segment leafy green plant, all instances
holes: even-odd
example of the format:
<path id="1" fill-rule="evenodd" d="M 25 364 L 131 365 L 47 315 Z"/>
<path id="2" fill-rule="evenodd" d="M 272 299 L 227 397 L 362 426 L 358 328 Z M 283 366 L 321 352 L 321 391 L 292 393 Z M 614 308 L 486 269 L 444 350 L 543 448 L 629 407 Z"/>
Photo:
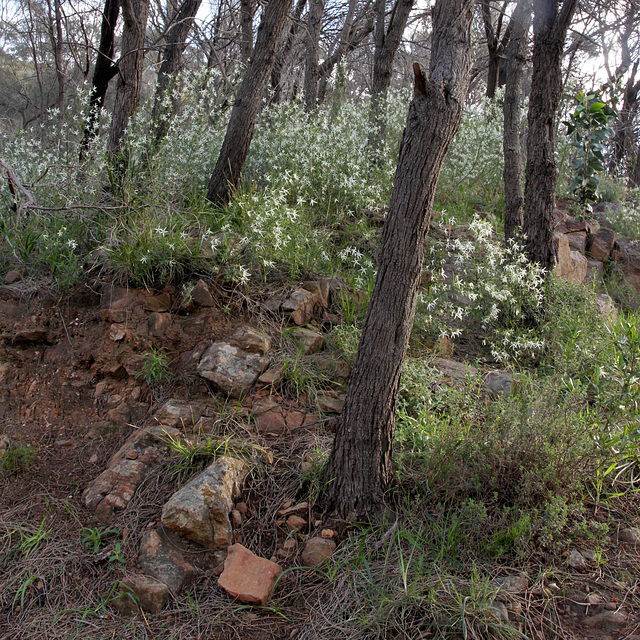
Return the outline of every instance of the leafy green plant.
<path id="1" fill-rule="evenodd" d="M 108 538 L 119 534 L 119 530 L 112 528 L 107 529 L 100 527 L 83 527 L 82 532 L 82 540 L 86 547 L 95 554 L 99 552 L 101 548 L 105 545 Z"/>
<path id="2" fill-rule="evenodd" d="M 162 348 L 157 348 L 151 347 L 144 355 L 144 360 L 140 372 L 136 373 L 136 378 L 143 378 L 149 386 L 155 386 L 170 379 L 171 375 L 171 370 L 169 364 L 167 355 Z"/>
<path id="3" fill-rule="evenodd" d="M 31 465 L 37 456 L 37 451 L 34 447 L 17 444 L 10 444 L 0 456 L 0 476 L 8 477 L 29 469 Z"/>
<path id="4" fill-rule="evenodd" d="M 598 187 L 599 183 L 598 173 L 604 171 L 605 156 L 608 140 L 613 136 L 614 132 L 611 122 L 616 116 L 615 105 L 617 101 L 615 94 L 611 94 L 608 105 L 604 96 L 607 87 L 603 86 L 598 90 L 586 92 L 580 91 L 574 96 L 577 106 L 566 123 L 568 135 L 573 137 L 572 145 L 576 150 L 576 154 L 572 164 L 574 175 L 570 188 L 575 194 L 579 201 L 584 204 L 596 201 L 599 195 Z"/>

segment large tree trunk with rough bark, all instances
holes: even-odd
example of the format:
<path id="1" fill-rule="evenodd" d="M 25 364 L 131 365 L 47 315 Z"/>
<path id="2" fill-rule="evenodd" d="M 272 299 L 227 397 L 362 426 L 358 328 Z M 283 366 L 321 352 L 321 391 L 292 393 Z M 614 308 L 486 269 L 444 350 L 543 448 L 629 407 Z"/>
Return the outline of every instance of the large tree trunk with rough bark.
<path id="1" fill-rule="evenodd" d="M 441 168 L 447 150 L 460 124 L 470 78 L 471 52 L 470 32 L 474 5 L 473 0 L 438 0 L 434 8 L 432 48 L 429 78 L 425 77 L 415 62 L 415 89 L 401 146 L 396 176 L 384 229 L 376 279 L 364 324 L 362 336 L 327 471 L 327 509 L 345 518 L 365 520 L 373 516 L 381 504 L 385 489 L 392 478 L 392 445 L 401 369 L 414 319 L 432 205 Z"/>
<path id="2" fill-rule="evenodd" d="M 534 40 L 532 86 L 529 100 L 525 188 L 524 231 L 526 238 L 526 251 L 530 260 L 536 262 L 550 274 L 553 268 L 554 258 L 552 237 L 553 214 L 555 209 L 557 176 L 555 159 L 556 115 L 562 89 L 561 62 L 567 30 L 579 0 L 534 0 Z"/>
<path id="3" fill-rule="evenodd" d="M 386 0 L 376 0 L 375 44 L 370 117 L 371 128 L 368 143 L 371 150 L 375 155 L 379 151 L 386 134 L 385 125 L 386 95 L 391 83 L 394 59 L 400 44 L 414 0 L 395 0 L 387 28 L 386 23 Z"/>
<path id="4" fill-rule="evenodd" d="M 307 30 L 305 60 L 304 91 L 304 95 L 305 107 L 308 113 L 314 111 L 317 105 L 319 72 L 318 62 L 319 54 L 319 43 L 323 16 L 325 4 L 325 0 L 310 0 L 309 9 L 307 19 Z"/>
<path id="5" fill-rule="evenodd" d="M 519 0 L 510 20 L 511 37 L 505 51 L 505 92 L 503 106 L 504 123 L 503 142 L 504 166 L 503 173 L 505 196 L 504 231 L 506 240 L 515 239 L 522 232 L 524 199 L 522 177 L 523 179 L 523 160 L 520 125 L 521 114 L 522 86 L 526 64 L 528 37 L 531 20 L 532 0 Z"/>
<path id="6" fill-rule="evenodd" d="M 153 120 L 156 124 L 156 141 L 160 140 L 165 136 L 169 126 L 171 117 L 175 111 L 175 101 L 171 100 L 169 105 L 164 105 L 163 101 L 166 91 L 175 75 L 181 67 L 183 54 L 187 45 L 187 38 L 192 27 L 197 13 L 201 4 L 202 0 L 183 0 L 179 10 L 167 34 L 167 40 L 162 52 L 162 61 L 158 75 L 158 79 L 155 92 L 152 116 Z"/>
<path id="7" fill-rule="evenodd" d="M 241 171 L 247 156 L 260 104 L 275 61 L 277 47 L 281 37 L 287 17 L 292 5 L 292 0 L 270 0 L 264 9 L 252 58 L 241 85 L 231 114 L 224 141 L 216 164 L 208 185 L 207 199 L 216 204 L 228 203 L 232 190 L 238 185 Z"/>
<path id="8" fill-rule="evenodd" d="M 122 49 L 121 56 L 118 66 L 118 76 L 117 90 L 107 149 L 110 154 L 116 154 L 120 149 L 122 137 L 131 118 L 137 109 L 139 104 L 142 80 L 144 56 L 145 33 L 150 0 L 120 0 L 124 23 L 122 39 Z"/>
<path id="9" fill-rule="evenodd" d="M 120 9 L 120 0 L 106 0 L 102 17 L 100 41 L 92 82 L 92 88 L 89 106 L 89 112 L 81 148 L 80 159 L 88 148 L 94 133 L 98 120 L 100 111 L 104 105 L 105 98 L 110 80 L 116 75 L 117 71 L 113 58 L 114 52 L 115 29 Z"/>

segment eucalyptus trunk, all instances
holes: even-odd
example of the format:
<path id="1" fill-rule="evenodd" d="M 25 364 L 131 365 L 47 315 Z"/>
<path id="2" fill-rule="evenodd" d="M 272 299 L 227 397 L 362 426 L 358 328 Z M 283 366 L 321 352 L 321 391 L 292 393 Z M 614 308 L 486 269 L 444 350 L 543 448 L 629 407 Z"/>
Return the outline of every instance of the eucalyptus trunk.
<path id="1" fill-rule="evenodd" d="M 424 76 L 418 64 L 414 63 L 415 85 L 399 156 L 395 180 L 384 229 L 376 279 L 363 327 L 362 335 L 327 470 L 327 508 L 348 519 L 370 519 L 381 506 L 384 493 L 392 478 L 392 446 L 401 370 L 414 318 L 425 253 L 425 243 L 438 179 L 447 150 L 460 124 L 469 84 L 471 60 L 471 28 L 474 0 L 438 0 L 434 8 L 432 48 L 429 78 Z"/>

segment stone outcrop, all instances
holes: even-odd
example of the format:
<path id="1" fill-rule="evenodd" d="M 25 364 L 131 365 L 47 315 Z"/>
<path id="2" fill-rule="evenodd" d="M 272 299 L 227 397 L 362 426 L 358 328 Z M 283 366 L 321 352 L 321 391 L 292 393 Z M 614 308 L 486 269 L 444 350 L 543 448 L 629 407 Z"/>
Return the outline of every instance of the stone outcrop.
<path id="1" fill-rule="evenodd" d="M 580 283 L 584 282 L 587 272 L 588 263 L 586 257 L 579 252 L 571 250 L 567 235 L 555 233 L 554 237 L 554 241 L 556 248 L 556 264 L 553 272 L 556 277 L 564 279 L 571 282 Z"/>
<path id="2" fill-rule="evenodd" d="M 180 440 L 181 435 L 179 431 L 170 427 L 152 426 L 134 432 L 120 449 L 110 460 L 105 471 L 92 481 L 83 494 L 85 504 L 101 522 L 110 523 L 116 512 L 125 509 L 143 479 L 166 457 L 168 450 L 166 439 L 168 435 Z"/>
<path id="3" fill-rule="evenodd" d="M 162 513 L 162 524 L 177 534 L 210 549 L 223 549 L 231 544 L 233 534 L 230 516 L 235 500 L 241 496 L 241 485 L 248 471 L 244 462 L 230 457 L 221 457 L 171 497 L 164 507 Z"/>
<path id="4" fill-rule="evenodd" d="M 200 360 L 197 369 L 199 375 L 212 383 L 219 390 L 232 397 L 240 397 L 246 395 L 251 389 L 260 375 L 269 367 L 269 358 L 246 351 L 236 346 L 223 342 L 216 342 L 207 348 Z"/>

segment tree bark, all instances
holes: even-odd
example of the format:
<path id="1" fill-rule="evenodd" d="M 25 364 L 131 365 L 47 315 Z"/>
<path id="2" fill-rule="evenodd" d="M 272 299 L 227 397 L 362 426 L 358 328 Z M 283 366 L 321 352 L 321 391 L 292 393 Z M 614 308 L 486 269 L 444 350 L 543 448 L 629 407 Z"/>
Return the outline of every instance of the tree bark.
<path id="1" fill-rule="evenodd" d="M 523 156 L 521 146 L 521 133 L 520 129 L 522 88 L 527 56 L 528 34 L 531 22 L 532 0 L 519 0 L 510 20 L 511 35 L 505 51 L 505 92 L 503 106 L 504 124 L 503 143 L 504 165 L 503 173 L 505 196 L 505 205 L 504 222 L 505 240 L 514 239 L 522 233 L 524 199 L 522 179 L 523 175 Z"/>
<path id="2" fill-rule="evenodd" d="M 171 100 L 171 104 L 167 109 L 163 104 L 164 95 L 172 79 L 181 67 L 183 54 L 187 45 L 187 38 L 192 27 L 202 0 L 184 0 L 167 34 L 167 40 L 162 53 L 162 61 L 158 75 L 158 79 L 155 92 L 152 116 L 153 120 L 156 124 L 156 142 L 160 141 L 166 134 L 169 127 L 171 117 L 175 112 L 176 105 L 174 100 Z"/>
<path id="3" fill-rule="evenodd" d="M 122 52 L 118 67 L 119 76 L 112 120 L 109 135 L 107 150 L 109 154 L 115 154 L 119 152 L 122 138 L 130 119 L 136 111 L 139 104 L 142 80 L 146 26 L 149 7 L 149 0 L 120 0 L 124 23 L 122 42 Z"/>
<path id="4" fill-rule="evenodd" d="M 400 44 L 414 0 L 395 0 L 388 27 L 385 29 L 386 0 L 376 0 L 375 44 L 370 117 L 371 128 L 368 143 L 374 155 L 379 151 L 386 134 L 385 110 L 386 106 L 386 95 L 391 83 L 394 59 Z"/>
<path id="5" fill-rule="evenodd" d="M 392 444 L 401 368 L 413 322 L 434 195 L 445 154 L 460 124 L 470 78 L 471 54 L 471 28 L 474 0 L 438 0 L 434 8 L 432 49 L 429 79 L 425 78 L 418 64 L 414 63 L 415 87 L 401 146 L 395 180 L 383 233 L 382 244 L 376 279 L 365 321 L 362 335 L 327 471 L 327 508 L 345 518 L 365 520 L 373 516 L 381 504 L 384 492 L 392 477 Z"/>
<path id="6" fill-rule="evenodd" d="M 296 4 L 293 11 L 291 25 L 286 37 L 276 57 L 271 75 L 270 82 L 273 93 L 271 102 L 275 104 L 280 102 L 282 91 L 282 74 L 283 70 L 287 64 L 295 39 L 300 27 L 300 18 L 308 0 L 297 0 Z"/>
<path id="7" fill-rule="evenodd" d="M 113 61 L 114 51 L 115 31 L 120 9 L 120 0 L 106 0 L 103 11 L 99 47 L 92 82 L 92 88 L 89 106 L 89 112 L 82 142 L 80 154 L 80 160 L 88 148 L 94 135 L 100 111 L 104 105 L 105 98 L 110 80 L 118 73 Z"/>
<path id="8" fill-rule="evenodd" d="M 240 0 L 240 4 L 241 14 L 240 18 L 241 26 L 241 54 L 243 63 L 246 67 L 248 65 L 253 51 L 253 23 L 256 5 L 252 0 Z"/>
<path id="9" fill-rule="evenodd" d="M 322 18 L 325 6 L 325 0 L 310 0 L 309 9 L 307 19 L 307 30 L 305 60 L 304 91 L 305 108 L 308 113 L 314 111 L 317 105 L 319 72 L 318 64 L 319 52 L 319 44 L 322 22 Z"/>
<path id="10" fill-rule="evenodd" d="M 532 85 L 529 99 L 524 220 L 523 230 L 526 236 L 525 248 L 529 259 L 538 263 L 550 275 L 554 262 L 552 238 L 553 213 L 555 208 L 557 175 L 555 157 L 556 115 L 562 89 L 561 61 L 567 30 L 579 0 L 564 0 L 560 6 L 559 0 L 534 0 L 534 39 Z"/>
<path id="11" fill-rule="evenodd" d="M 253 55 L 240 87 L 230 118 L 224 141 L 215 167 L 208 185 L 207 199 L 216 204 L 223 204 L 227 202 L 239 181 L 241 171 L 247 156 L 259 108 L 276 56 L 276 49 L 283 31 L 286 20 L 292 4 L 292 0 L 270 0 L 263 10 L 263 16 L 259 28 Z"/>
<path id="12" fill-rule="evenodd" d="M 58 96 L 56 101 L 56 105 L 61 115 L 64 108 L 65 86 L 65 73 L 63 67 L 63 43 L 62 20 L 60 0 L 53 0 L 53 9 L 51 4 L 52 0 L 47 0 L 49 24 L 49 34 L 51 42 L 58 85 Z"/>

